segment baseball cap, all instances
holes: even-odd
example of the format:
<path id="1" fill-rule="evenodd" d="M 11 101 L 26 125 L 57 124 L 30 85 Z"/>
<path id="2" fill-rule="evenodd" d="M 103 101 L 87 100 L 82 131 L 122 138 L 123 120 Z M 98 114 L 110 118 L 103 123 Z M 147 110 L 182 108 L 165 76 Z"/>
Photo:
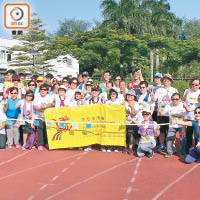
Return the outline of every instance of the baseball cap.
<path id="1" fill-rule="evenodd" d="M 41 76 L 40 75 L 37 79 L 37 81 L 44 81 L 44 78 Z"/>
<path id="2" fill-rule="evenodd" d="M 142 110 L 142 114 L 143 112 L 150 113 L 151 113 L 151 111 L 149 107 L 148 107 Z"/>
<path id="3" fill-rule="evenodd" d="M 86 71 L 82 73 L 82 76 L 89 76 L 89 73 Z"/>
<path id="4" fill-rule="evenodd" d="M 76 89 L 75 93 L 74 94 L 78 93 L 82 94 L 82 91 L 80 89 Z"/>
<path id="5" fill-rule="evenodd" d="M 14 80 L 19 81 L 20 79 L 21 78 L 17 75 L 13 75 L 12 78 L 13 82 Z"/>
<path id="6" fill-rule="evenodd" d="M 163 77 L 161 73 L 155 73 L 154 76 L 154 78 L 159 77 L 157 78 L 162 78 Z"/>
<path id="7" fill-rule="evenodd" d="M 100 91 L 101 90 L 99 86 L 95 85 L 92 89 L 92 91 Z"/>

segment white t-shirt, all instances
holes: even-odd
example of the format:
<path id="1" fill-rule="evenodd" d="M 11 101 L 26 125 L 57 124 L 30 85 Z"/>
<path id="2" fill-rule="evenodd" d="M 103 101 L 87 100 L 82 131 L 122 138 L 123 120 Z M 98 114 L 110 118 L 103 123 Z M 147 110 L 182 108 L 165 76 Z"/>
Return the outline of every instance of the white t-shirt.
<path id="1" fill-rule="evenodd" d="M 65 95 L 67 96 L 65 97 L 69 100 L 67 101 L 73 101 L 74 99 L 74 95 L 76 90 L 77 89 L 73 90 L 70 88 L 68 88 Z"/>
<path id="2" fill-rule="evenodd" d="M 55 100 L 55 107 L 62 107 L 60 105 L 61 101 L 59 95 L 56 95 L 54 96 Z M 64 106 L 69 106 L 70 101 L 68 100 L 70 99 L 67 99 L 66 95 L 64 101 Z"/>
<path id="3" fill-rule="evenodd" d="M 2 125 L 2 122 L 6 122 L 7 117 L 6 117 L 5 113 L 0 110 L 0 125 Z M 1 131 L 0 129 L 0 134 L 4 134 L 5 135 L 6 134 L 5 129 L 4 127 Z"/>
<path id="4" fill-rule="evenodd" d="M 38 106 L 40 108 L 42 103 L 47 104 L 45 105 L 50 104 L 54 103 L 53 102 L 52 96 L 47 94 L 45 97 L 40 96 L 42 95 L 37 95 L 34 100 L 33 104 L 34 106 Z M 44 120 L 44 111 L 38 111 L 34 110 L 35 119 L 39 119 Z"/>
<path id="5" fill-rule="evenodd" d="M 79 101 L 73 100 L 69 102 L 69 106 L 78 106 L 82 105 L 82 101 Z"/>
<path id="6" fill-rule="evenodd" d="M 171 103 L 171 98 L 172 94 L 177 93 L 178 93 L 177 89 L 172 87 L 171 87 L 167 89 L 163 87 L 158 89 L 157 89 L 155 93 L 155 98 L 158 102 L 158 106 L 161 107 L 161 110 L 164 110 L 167 105 Z M 169 116 L 166 112 L 165 116 Z M 158 115 L 159 117 L 159 112 Z"/>
<path id="7" fill-rule="evenodd" d="M 118 97 L 115 101 L 109 100 L 106 101 L 106 104 L 121 104 L 120 98 L 119 100 Z"/>
<path id="8" fill-rule="evenodd" d="M 198 97 L 200 93 L 200 90 L 199 90 L 195 92 L 191 90 L 193 89 L 189 89 L 189 92 L 186 97 L 186 102 L 188 106 L 192 106 L 194 105 L 195 107 L 195 103 L 197 106 L 198 102 Z M 193 112 L 188 112 L 187 115 L 188 120 L 194 120 L 194 112 L 192 111 Z M 185 90 L 184 94 L 185 96 L 185 94 L 187 90 Z"/>
<path id="9" fill-rule="evenodd" d="M 142 94 L 138 96 L 138 102 L 140 107 L 139 108 L 140 112 L 141 112 L 147 108 L 148 107 L 155 107 L 155 101 L 154 103 L 151 99 L 150 93 L 147 100 L 148 101 L 144 101 L 145 98 L 147 94 Z"/>
<path id="10" fill-rule="evenodd" d="M 148 135 L 142 135 L 141 133 L 141 139 L 140 137 L 139 144 L 141 144 L 151 142 L 155 145 L 153 146 L 156 146 L 155 134 L 154 136 Z M 154 120 L 153 123 L 150 125 L 149 124 L 149 122 L 145 122 L 143 126 L 144 126 L 144 129 L 147 129 L 148 127 L 148 126 L 153 126 L 154 130 L 154 131 L 156 134 L 157 124 Z"/>
<path id="11" fill-rule="evenodd" d="M 172 120 L 176 121 L 179 120 L 183 120 L 184 116 L 186 116 L 187 113 L 184 107 L 183 108 L 183 103 L 181 102 L 176 106 L 174 106 L 171 102 L 170 104 L 166 106 L 164 111 L 168 113 L 169 115 L 170 122 Z M 181 128 L 182 126 L 183 125 L 173 124 L 175 125 L 170 124 L 169 127 L 174 128 Z"/>
<path id="12" fill-rule="evenodd" d="M 138 117 L 139 106 L 138 102 L 135 102 L 134 108 L 137 113 L 134 117 L 134 115 L 132 115 L 132 110 L 130 106 L 128 105 L 128 101 L 125 106 L 126 106 L 126 118 L 128 118 L 128 116 L 131 116 L 131 118 L 137 121 L 140 121 Z M 130 120 L 126 119 L 126 123 L 129 124 L 133 123 L 131 122 L 133 121 L 128 121 Z"/>

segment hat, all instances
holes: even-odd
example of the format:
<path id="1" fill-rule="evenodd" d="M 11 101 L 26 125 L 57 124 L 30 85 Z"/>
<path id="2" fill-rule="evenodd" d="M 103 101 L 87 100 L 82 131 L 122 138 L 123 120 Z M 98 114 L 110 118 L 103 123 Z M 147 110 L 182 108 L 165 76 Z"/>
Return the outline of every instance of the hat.
<path id="1" fill-rule="evenodd" d="M 136 92 L 134 90 L 130 90 L 125 94 L 128 95 L 136 96 Z"/>
<path id="2" fill-rule="evenodd" d="M 13 80 L 19 81 L 20 79 L 21 78 L 17 75 L 13 75 L 12 77 L 12 81 Z"/>
<path id="3" fill-rule="evenodd" d="M 67 91 L 67 89 L 64 85 L 60 85 L 58 89 L 58 90 L 61 89 L 65 89 L 63 90 Z"/>
<path id="4" fill-rule="evenodd" d="M 154 78 L 159 77 L 157 78 L 162 78 L 163 77 L 161 73 L 156 73 L 155 75 L 154 73 Z"/>
<path id="5" fill-rule="evenodd" d="M 116 87 L 112 87 L 109 92 L 111 93 L 112 92 L 119 93 L 120 92 L 118 88 Z"/>
<path id="6" fill-rule="evenodd" d="M 50 74 L 48 74 L 44 77 L 49 78 L 51 79 L 55 77 L 53 75 L 49 73 Z"/>
<path id="7" fill-rule="evenodd" d="M 150 113 L 151 113 L 151 111 L 149 107 L 146 107 L 146 108 L 142 110 L 142 114 L 143 112 Z"/>
<path id="8" fill-rule="evenodd" d="M 163 79 L 162 77 L 162 81 L 164 78 L 167 78 L 172 81 L 170 82 L 173 82 L 173 79 L 171 75 L 169 74 L 164 74 Z"/>
<path id="9" fill-rule="evenodd" d="M 40 75 L 37 79 L 37 81 L 44 81 L 44 78 L 41 76 Z"/>
<path id="10" fill-rule="evenodd" d="M 75 93 L 74 94 L 78 93 L 82 94 L 82 91 L 80 89 L 76 89 Z"/>
<path id="11" fill-rule="evenodd" d="M 82 73 L 82 76 L 89 76 L 89 73 L 86 71 Z"/>
<path id="12" fill-rule="evenodd" d="M 35 81 L 38 77 L 37 73 L 36 75 L 35 73 L 31 78 L 31 79 L 35 79 Z"/>
<path id="13" fill-rule="evenodd" d="M 86 84 L 87 85 L 93 86 L 91 85 L 93 85 L 93 82 L 88 80 Z"/>
<path id="14" fill-rule="evenodd" d="M 92 89 L 92 91 L 100 91 L 101 90 L 99 86 L 97 85 L 95 85 Z"/>

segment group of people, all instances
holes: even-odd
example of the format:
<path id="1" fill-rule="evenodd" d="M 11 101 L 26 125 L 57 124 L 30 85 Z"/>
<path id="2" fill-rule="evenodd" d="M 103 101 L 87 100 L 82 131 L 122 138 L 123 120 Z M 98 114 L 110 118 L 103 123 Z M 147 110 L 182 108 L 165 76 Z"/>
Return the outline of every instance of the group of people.
<path id="1" fill-rule="evenodd" d="M 117 104 L 124 105 L 126 110 L 126 146 L 122 151 L 132 154 L 136 153 L 139 158 L 145 156 L 152 158 L 155 151 L 160 152 L 166 152 L 164 157 L 169 158 L 172 154 L 177 153 L 175 137 L 178 132 L 180 134 L 181 146 L 179 153 L 183 156 L 189 155 L 193 158 L 192 162 L 196 160 L 200 156 L 197 152 L 200 147 L 200 131 L 199 127 L 200 123 L 200 79 L 193 79 L 191 82 L 191 87 L 185 90 L 183 97 L 181 97 L 177 89 L 171 86 L 173 82 L 173 77 L 169 74 L 156 73 L 154 76 L 154 84 L 150 85 L 144 80 L 140 69 L 136 70 L 133 75 L 133 80 L 129 84 L 121 77 L 117 75 L 113 81 L 110 71 L 105 71 L 103 75 L 103 81 L 99 84 L 95 84 L 86 71 L 76 77 L 71 78 L 67 76 L 60 80 L 51 74 L 44 76 L 33 75 L 28 83 L 24 74 L 17 75 L 15 71 L 10 68 L 0 80 L 0 148 L 11 148 L 16 147 L 25 150 L 25 146 L 31 134 L 36 127 L 35 122 L 38 122 L 37 127 L 37 146 L 38 150 L 42 150 L 47 142 L 46 126 L 44 116 L 44 110 L 51 107 L 79 106 L 89 104 Z M 119 148 L 101 146 L 101 151 L 118 151 Z M 192 159 L 187 156 L 185 161 L 190 163 Z M 91 150 L 91 146 L 83 148 L 87 151 Z M 20 131 L 22 134 L 22 139 L 20 139 Z M 195 136 L 193 142 L 193 131 Z"/>

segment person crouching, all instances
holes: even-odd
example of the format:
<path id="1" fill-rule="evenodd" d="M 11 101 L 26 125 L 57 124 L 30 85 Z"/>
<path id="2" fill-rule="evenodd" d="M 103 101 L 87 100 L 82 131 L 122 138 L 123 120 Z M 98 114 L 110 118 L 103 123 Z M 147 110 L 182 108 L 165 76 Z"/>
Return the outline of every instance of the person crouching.
<path id="1" fill-rule="evenodd" d="M 147 109 L 142 111 L 142 114 L 144 121 L 142 121 L 140 126 L 138 132 L 141 136 L 138 147 L 137 152 L 138 157 L 143 157 L 145 154 L 148 158 L 152 158 L 154 154 L 153 148 L 156 146 L 156 142 L 155 137 L 159 136 L 160 132 L 159 130 L 160 128 L 157 124 L 157 123 L 151 120 L 151 113 L 150 109 Z"/>

